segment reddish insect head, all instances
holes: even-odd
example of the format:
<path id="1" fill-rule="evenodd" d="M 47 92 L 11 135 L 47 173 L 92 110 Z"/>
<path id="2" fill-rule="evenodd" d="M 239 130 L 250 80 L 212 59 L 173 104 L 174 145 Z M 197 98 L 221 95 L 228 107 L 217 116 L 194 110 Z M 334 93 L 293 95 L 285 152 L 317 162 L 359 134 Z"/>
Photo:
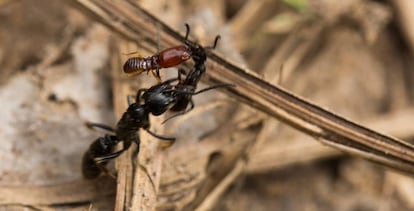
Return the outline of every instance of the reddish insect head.
<path id="1" fill-rule="evenodd" d="M 164 68 L 173 67 L 182 63 L 187 60 L 191 58 L 190 51 L 190 50 L 187 46 L 183 45 L 180 46 L 172 47 L 164 50 L 160 52 L 158 58 L 159 66 Z"/>

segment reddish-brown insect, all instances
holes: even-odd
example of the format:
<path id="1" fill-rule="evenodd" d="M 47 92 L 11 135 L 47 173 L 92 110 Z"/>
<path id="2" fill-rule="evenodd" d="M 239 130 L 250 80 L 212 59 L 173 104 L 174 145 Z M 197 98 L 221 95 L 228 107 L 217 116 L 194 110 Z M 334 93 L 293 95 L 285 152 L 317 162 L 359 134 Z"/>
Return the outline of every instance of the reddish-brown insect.
<path id="1" fill-rule="evenodd" d="M 156 70 L 156 73 L 152 72 L 157 78 L 159 78 L 159 74 L 158 70 L 161 68 L 173 67 L 182 63 L 187 60 L 191 58 L 190 52 L 189 48 L 185 45 L 179 45 L 181 46 L 172 47 L 164 50 L 159 53 L 152 56 L 146 57 L 132 57 L 128 59 L 125 63 L 123 67 L 124 72 L 128 74 L 142 74 L 140 73 Z"/>
<path id="2" fill-rule="evenodd" d="M 191 58 L 191 50 L 186 41 L 186 44 L 173 47 L 164 50 L 152 56 L 146 57 L 131 57 L 124 63 L 123 70 L 126 73 L 135 75 L 151 71 L 154 76 L 160 81 L 159 70 L 160 68 L 164 68 L 173 67 L 182 63 Z M 189 29 L 188 25 L 186 25 L 187 30 L 185 38 L 188 42 Z"/>

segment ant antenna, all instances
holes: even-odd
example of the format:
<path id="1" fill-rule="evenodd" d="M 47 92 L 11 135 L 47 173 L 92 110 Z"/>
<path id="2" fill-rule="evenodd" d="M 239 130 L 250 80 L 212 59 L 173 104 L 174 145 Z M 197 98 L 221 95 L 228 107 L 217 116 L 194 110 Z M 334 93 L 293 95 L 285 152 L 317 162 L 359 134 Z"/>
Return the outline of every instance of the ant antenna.
<path id="1" fill-rule="evenodd" d="M 213 46 L 208 46 L 204 48 L 212 49 L 215 49 L 217 45 L 218 41 L 221 37 L 220 35 L 217 35 L 214 42 Z"/>
<path id="2" fill-rule="evenodd" d="M 188 23 L 185 23 L 186 31 L 185 40 L 188 40 L 188 38 L 190 31 L 190 27 Z"/>

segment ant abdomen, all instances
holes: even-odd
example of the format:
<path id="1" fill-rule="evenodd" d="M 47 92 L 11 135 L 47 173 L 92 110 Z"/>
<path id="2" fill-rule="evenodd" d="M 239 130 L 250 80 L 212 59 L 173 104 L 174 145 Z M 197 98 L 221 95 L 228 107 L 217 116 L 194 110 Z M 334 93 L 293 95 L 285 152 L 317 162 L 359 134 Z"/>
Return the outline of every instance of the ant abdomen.
<path id="1" fill-rule="evenodd" d="M 88 179 L 92 179 L 96 178 L 101 174 L 102 170 L 98 165 L 106 166 L 106 163 L 99 163 L 101 164 L 96 163 L 93 157 L 88 150 L 84 155 L 82 161 L 82 173 L 84 178 Z"/>

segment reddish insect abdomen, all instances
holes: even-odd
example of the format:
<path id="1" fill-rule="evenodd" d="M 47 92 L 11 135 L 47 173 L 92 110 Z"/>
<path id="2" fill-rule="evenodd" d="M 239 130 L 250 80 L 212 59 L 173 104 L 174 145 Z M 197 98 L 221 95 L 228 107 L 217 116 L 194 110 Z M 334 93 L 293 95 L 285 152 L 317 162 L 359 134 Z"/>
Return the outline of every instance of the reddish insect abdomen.
<path id="1" fill-rule="evenodd" d="M 143 71 L 148 71 L 154 69 L 156 69 L 158 61 L 157 62 L 158 57 L 154 56 L 150 56 L 152 57 L 132 57 L 127 60 L 124 64 L 123 69 L 125 73 L 131 73 Z"/>
<path id="2" fill-rule="evenodd" d="M 173 47 L 164 50 L 160 52 L 158 58 L 159 66 L 164 68 L 173 67 L 182 63 L 190 58 L 191 56 L 189 52 L 190 51 L 188 47 L 184 45 Z"/>

